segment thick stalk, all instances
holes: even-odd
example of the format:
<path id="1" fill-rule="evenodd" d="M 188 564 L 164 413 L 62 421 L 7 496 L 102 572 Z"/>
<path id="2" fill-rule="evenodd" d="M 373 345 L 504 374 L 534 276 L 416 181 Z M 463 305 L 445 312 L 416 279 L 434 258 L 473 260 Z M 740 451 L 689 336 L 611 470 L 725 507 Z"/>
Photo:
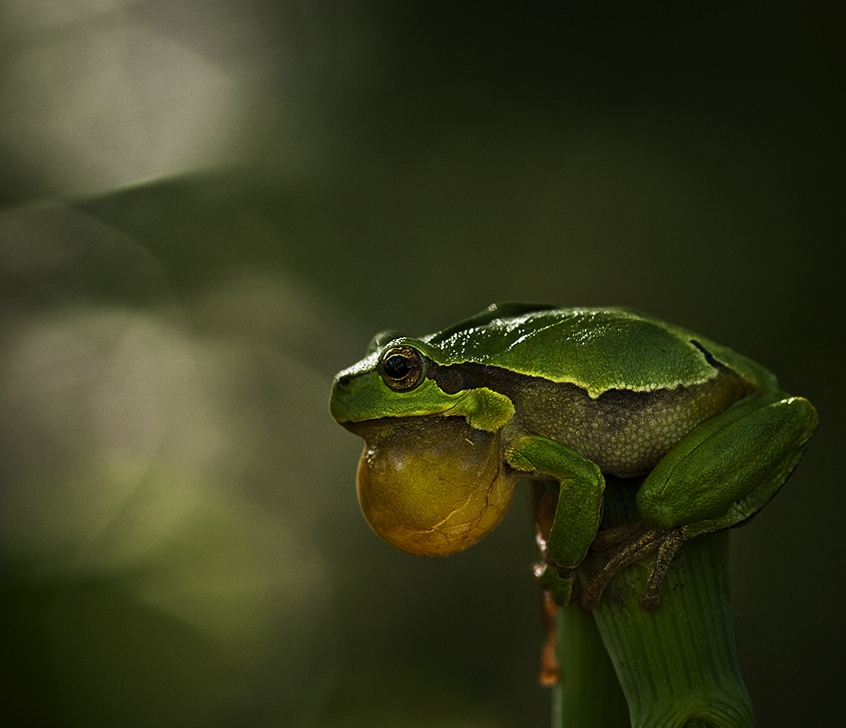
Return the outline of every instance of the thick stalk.
<path id="1" fill-rule="evenodd" d="M 632 728 L 751 728 L 754 724 L 751 702 L 741 677 L 736 654 L 728 578 L 728 533 L 724 531 L 696 538 L 684 544 L 669 568 L 661 590 L 661 600 L 656 612 L 645 612 L 637 600 L 646 585 L 653 559 L 649 558 L 624 570 L 612 580 L 593 616 L 628 702 Z M 605 508 L 604 526 L 608 527 L 635 517 L 632 484 L 609 480 Z M 594 552 L 583 565 L 583 577 L 588 578 L 601 567 L 607 557 Z"/>

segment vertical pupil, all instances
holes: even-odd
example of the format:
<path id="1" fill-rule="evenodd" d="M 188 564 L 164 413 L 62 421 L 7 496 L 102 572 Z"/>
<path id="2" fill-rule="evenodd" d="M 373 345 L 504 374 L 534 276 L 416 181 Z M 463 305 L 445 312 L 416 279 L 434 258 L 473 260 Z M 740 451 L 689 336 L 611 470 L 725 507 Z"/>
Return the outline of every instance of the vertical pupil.
<path id="1" fill-rule="evenodd" d="M 410 361 L 405 356 L 395 355 L 390 357 L 385 361 L 384 368 L 385 373 L 392 378 L 400 379 L 406 376 L 411 369 Z"/>

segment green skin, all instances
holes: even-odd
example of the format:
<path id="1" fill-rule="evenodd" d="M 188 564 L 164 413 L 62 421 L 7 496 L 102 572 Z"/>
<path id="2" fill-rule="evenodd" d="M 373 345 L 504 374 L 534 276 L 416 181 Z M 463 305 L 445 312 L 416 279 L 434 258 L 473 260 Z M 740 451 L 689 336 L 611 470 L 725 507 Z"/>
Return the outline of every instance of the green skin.
<path id="1" fill-rule="evenodd" d="M 443 331 L 417 339 L 387 331 L 374 338 L 365 359 L 336 375 L 330 405 L 333 418 L 368 441 L 408 420 L 422 433 L 429 421 L 435 429 L 446 418 L 463 417 L 469 435 L 491 439 L 501 478 L 558 482 L 559 496 L 551 526 L 540 542 L 547 569 L 540 579 L 562 604 L 568 601 L 575 572 L 590 548 L 616 547 L 608 565 L 585 590 L 581 603 L 594 609 L 606 584 L 619 570 L 656 552 L 652 576 L 640 604 L 646 609 L 657 608 L 664 572 L 679 547 L 689 538 L 743 524 L 772 498 L 796 466 L 818 422 L 815 410 L 806 399 L 785 394 L 770 372 L 749 359 L 691 332 L 628 309 L 561 309 L 529 304 L 498 304 Z M 629 479 L 639 487 L 636 500 L 641 522 L 598 534 L 606 474 Z M 460 550 L 481 538 L 476 532 L 462 543 L 460 535 L 445 553 Z M 382 456 L 372 448 L 371 459 Z"/>

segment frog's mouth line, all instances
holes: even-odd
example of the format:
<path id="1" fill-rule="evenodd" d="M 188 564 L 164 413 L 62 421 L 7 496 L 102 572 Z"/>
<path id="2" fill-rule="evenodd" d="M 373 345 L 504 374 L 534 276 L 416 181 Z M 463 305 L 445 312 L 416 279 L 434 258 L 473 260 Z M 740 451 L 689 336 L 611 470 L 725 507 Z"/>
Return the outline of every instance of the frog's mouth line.
<path id="1" fill-rule="evenodd" d="M 458 416 L 447 414 L 456 407 L 453 405 L 443 412 L 425 415 L 399 416 L 390 416 L 354 422 L 350 421 L 340 423 L 345 429 L 362 438 L 368 443 L 391 436 L 399 429 L 408 430 L 410 436 L 416 428 L 431 429 L 433 418 L 440 416 Z"/>

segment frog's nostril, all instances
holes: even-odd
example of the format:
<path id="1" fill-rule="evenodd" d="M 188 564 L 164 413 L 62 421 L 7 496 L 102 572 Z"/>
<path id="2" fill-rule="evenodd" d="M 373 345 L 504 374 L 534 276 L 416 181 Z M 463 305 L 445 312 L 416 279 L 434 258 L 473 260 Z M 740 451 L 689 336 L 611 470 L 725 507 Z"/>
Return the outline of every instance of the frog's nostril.
<path id="1" fill-rule="evenodd" d="M 348 385 L 350 381 L 350 377 L 348 376 L 343 376 L 345 377 L 341 377 L 338 381 L 339 386 L 344 387 L 348 386 Z"/>

